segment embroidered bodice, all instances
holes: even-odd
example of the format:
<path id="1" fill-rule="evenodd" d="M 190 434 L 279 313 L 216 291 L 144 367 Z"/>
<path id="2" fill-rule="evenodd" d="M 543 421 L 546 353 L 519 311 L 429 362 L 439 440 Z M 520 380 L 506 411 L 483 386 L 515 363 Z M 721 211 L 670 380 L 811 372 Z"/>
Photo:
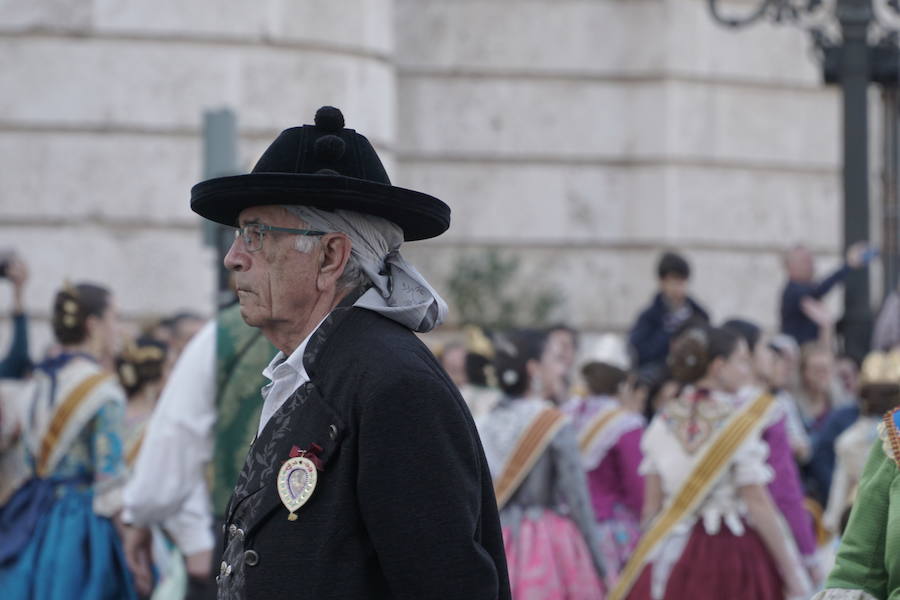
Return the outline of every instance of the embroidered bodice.
<path id="1" fill-rule="evenodd" d="M 123 440 L 123 424 L 125 409 L 124 393 L 112 377 L 94 387 L 66 421 L 55 440 L 48 477 L 76 482 L 81 486 L 92 487 L 95 495 L 95 512 L 109 516 L 120 508 L 120 492 L 125 479 Z M 25 439 L 25 453 L 29 466 L 34 469 L 38 454 L 47 436 L 48 425 L 74 389 L 86 379 L 100 373 L 100 368 L 94 363 L 76 355 L 54 370 L 51 374 L 38 370 L 31 391 L 31 396 L 26 417 L 31 425 Z"/>
<path id="2" fill-rule="evenodd" d="M 718 392 L 699 393 L 689 388 L 679 397 L 667 404 L 656 416 L 646 431 L 641 445 L 644 457 L 640 470 L 643 475 L 656 474 L 660 476 L 664 498 L 668 499 L 680 489 L 692 472 L 696 463 L 715 439 L 716 435 L 736 409 L 738 401 L 734 396 Z M 729 466 L 685 525 L 691 527 L 696 519 L 702 518 L 706 531 L 711 534 L 718 533 L 723 522 L 736 536 L 744 533 L 742 517 L 747 511 L 737 492 L 741 486 L 755 484 L 767 485 L 772 477 L 772 471 L 766 463 L 768 448 L 757 435 L 749 438 L 734 453 Z"/>

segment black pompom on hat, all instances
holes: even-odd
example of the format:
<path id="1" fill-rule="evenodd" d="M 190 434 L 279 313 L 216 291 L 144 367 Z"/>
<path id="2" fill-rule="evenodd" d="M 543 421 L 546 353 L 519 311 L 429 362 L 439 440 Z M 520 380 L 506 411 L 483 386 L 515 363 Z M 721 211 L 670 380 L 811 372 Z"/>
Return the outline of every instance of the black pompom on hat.
<path id="1" fill-rule="evenodd" d="M 339 109 L 332 106 L 323 106 L 315 113 L 314 122 L 316 127 L 323 131 L 330 132 L 337 132 L 344 128 L 345 123 L 343 115 Z"/>
<path id="2" fill-rule="evenodd" d="M 368 139 L 354 130 L 344 128 L 345 121 L 340 109 L 325 105 L 316 112 L 313 125 L 305 125 L 284 130 L 272 143 L 249 174 L 211 179 L 197 184 L 191 189 L 191 209 L 209 220 L 236 227 L 241 211 L 252 206 L 273 205 L 303 205 L 329 210 L 343 209 L 382 217 L 400 226 L 407 241 L 436 237 L 446 231 L 450 223 L 450 209 L 445 203 L 430 195 L 392 185 L 378 156 Z"/>

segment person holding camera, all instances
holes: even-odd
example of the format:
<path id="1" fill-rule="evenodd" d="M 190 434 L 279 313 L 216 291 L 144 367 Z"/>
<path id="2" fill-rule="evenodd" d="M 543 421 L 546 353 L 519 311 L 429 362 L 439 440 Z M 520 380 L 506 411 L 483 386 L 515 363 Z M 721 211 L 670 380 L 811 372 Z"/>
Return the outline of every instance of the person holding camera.
<path id="1" fill-rule="evenodd" d="M 0 277 L 7 278 L 13 286 L 13 309 L 12 313 L 13 327 L 13 336 L 11 345 L 6 357 L 0 360 L 0 378 L 23 379 L 31 369 L 32 364 L 29 356 L 28 339 L 28 324 L 23 302 L 24 288 L 28 278 L 28 271 L 27 266 L 18 256 L 11 255 L 0 263 Z"/>

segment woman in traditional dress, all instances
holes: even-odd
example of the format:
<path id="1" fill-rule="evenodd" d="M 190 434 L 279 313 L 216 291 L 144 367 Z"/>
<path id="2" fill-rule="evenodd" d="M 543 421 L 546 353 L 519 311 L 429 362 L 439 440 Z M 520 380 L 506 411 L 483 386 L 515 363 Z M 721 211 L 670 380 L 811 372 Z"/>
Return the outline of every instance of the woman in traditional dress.
<path id="1" fill-rule="evenodd" d="M 26 454 L 31 477 L 0 511 L 0 589 L 5 597 L 27 600 L 61 600 L 128 599 L 136 597 L 114 520 L 120 508 L 120 495 L 125 473 L 122 437 L 125 396 L 114 376 L 105 372 L 99 363 L 111 364 L 118 336 L 116 311 L 109 291 L 94 284 L 68 285 L 56 295 L 53 311 L 53 330 L 64 351 L 55 358 L 39 365 L 24 418 Z"/>
<path id="2" fill-rule="evenodd" d="M 146 429 L 162 389 L 167 363 L 168 348 L 166 344 L 150 337 L 141 337 L 127 345 L 116 359 L 116 373 L 120 383 L 126 392 L 127 400 L 124 422 L 124 455 L 126 465 L 130 473 L 142 447 Z M 150 600 L 178 600 L 183 599 L 187 588 L 187 576 L 183 557 L 172 538 L 179 534 L 184 535 L 184 523 L 178 523 L 182 530 L 156 527 L 152 529 L 152 549 L 156 579 Z"/>
<path id="3" fill-rule="evenodd" d="M 900 350 L 888 353 L 872 352 L 863 361 L 860 377 L 860 417 L 838 437 L 835 444 L 836 462 L 828 503 L 822 522 L 831 532 L 840 535 L 853 502 L 872 445 L 877 441 L 884 414 L 899 404 L 898 387 L 900 380 Z"/>
<path id="4" fill-rule="evenodd" d="M 810 456 L 801 468 L 807 495 L 817 503 L 819 512 L 827 503 L 836 460 L 835 445 L 837 437 L 857 420 L 859 412 L 855 399 L 840 392 L 835 372 L 835 358 L 830 348 L 821 344 L 808 344 L 802 348 L 801 365 L 802 392 L 798 396 L 798 404 L 810 438 Z"/>
<path id="5" fill-rule="evenodd" d="M 495 370 L 504 396 L 494 408 L 477 422 L 493 479 L 499 507 L 513 599 L 518 600 L 603 600 L 604 590 L 601 580 L 603 569 L 585 477 L 580 462 L 576 439 L 568 418 L 539 394 L 549 378 L 562 378 L 566 366 L 543 356 L 547 347 L 545 333 L 520 332 L 509 336 L 498 336 L 495 342 Z"/>
<path id="6" fill-rule="evenodd" d="M 591 362 L 582 367 L 581 372 L 589 393 L 586 397 L 576 397 L 563 406 L 563 411 L 571 417 L 577 437 L 583 467 L 587 473 L 589 490 L 596 520 L 601 551 L 608 582 L 612 583 L 631 555 L 640 535 L 640 518 L 643 502 L 643 477 L 637 472 L 642 459 L 640 443 L 645 424 L 644 417 L 629 406 L 623 406 L 618 397 L 620 393 L 632 394 L 633 383 L 626 381 L 626 372 L 612 365 L 600 362 Z"/>
<path id="7" fill-rule="evenodd" d="M 163 378 L 167 357 L 167 345 L 149 337 L 142 337 L 127 345 L 116 359 L 116 373 L 120 383 L 125 391 L 127 399 L 124 421 L 124 454 L 126 465 L 132 467 L 142 444 L 146 427 L 157 401 L 163 385 Z"/>
<path id="8" fill-rule="evenodd" d="M 767 394 L 741 404 L 734 396 L 750 372 L 748 345 L 733 332 L 709 327 L 690 329 L 675 341 L 669 360 L 672 375 L 685 386 L 678 397 L 664 406 L 651 422 L 642 441 L 644 460 L 640 469 L 645 476 L 644 534 L 610 598 L 637 599 L 781 600 L 785 597 L 803 597 L 810 587 L 796 556 L 792 553 L 777 520 L 776 509 L 766 487 L 773 474 L 766 464 L 767 448 L 759 437 L 773 400 Z"/>
<path id="9" fill-rule="evenodd" d="M 460 389 L 460 393 L 467 405 L 473 417 L 477 419 L 487 413 L 495 406 L 503 395 L 497 387 L 492 362 L 494 351 L 488 332 L 483 329 L 473 325 L 464 326 L 465 336 L 465 371 L 467 382 Z"/>
<path id="10" fill-rule="evenodd" d="M 825 590 L 816 596 L 814 600 L 892 600 L 900 597 L 900 538 L 897 534 L 900 529 L 900 435 L 900 409 L 895 408 L 885 414 L 878 428 L 878 439 L 871 449 L 861 477 L 850 517 L 843 535 L 834 567 L 828 578 Z M 878 373 L 873 373 L 872 365 L 862 367 L 871 379 L 877 379 L 882 400 L 890 393 L 895 404 L 900 404 L 900 358 L 896 355 L 884 356 Z"/>
<path id="11" fill-rule="evenodd" d="M 761 437 L 768 447 L 767 463 L 774 473 L 767 488 L 791 533 L 794 546 L 812 581 L 817 584 L 822 582 L 824 575 L 819 565 L 813 519 L 806 508 L 802 482 L 792 448 L 788 431 L 788 415 L 779 396 L 779 390 L 773 388 L 769 382 L 775 379 L 774 366 L 778 357 L 760 328 L 753 323 L 742 319 L 731 319 L 722 326 L 738 335 L 746 342 L 750 352 L 752 369 L 740 397 L 752 398 L 766 391 L 773 397 L 774 401 Z"/>

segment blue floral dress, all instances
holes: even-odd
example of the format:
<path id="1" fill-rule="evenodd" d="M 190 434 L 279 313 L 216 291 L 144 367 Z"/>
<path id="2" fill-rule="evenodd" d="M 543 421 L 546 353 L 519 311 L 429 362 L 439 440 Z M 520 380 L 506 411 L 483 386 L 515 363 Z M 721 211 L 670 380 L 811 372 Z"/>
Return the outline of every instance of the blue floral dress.
<path id="1" fill-rule="evenodd" d="M 121 432 L 124 414 L 124 394 L 112 378 L 105 377 L 97 363 L 83 355 L 64 355 L 38 367 L 26 418 L 26 456 L 32 476 L 0 510 L 0 589 L 4 597 L 19 600 L 58 600 L 131 599 L 136 597 L 120 539 L 111 518 L 121 507 L 121 489 L 125 475 Z"/>

